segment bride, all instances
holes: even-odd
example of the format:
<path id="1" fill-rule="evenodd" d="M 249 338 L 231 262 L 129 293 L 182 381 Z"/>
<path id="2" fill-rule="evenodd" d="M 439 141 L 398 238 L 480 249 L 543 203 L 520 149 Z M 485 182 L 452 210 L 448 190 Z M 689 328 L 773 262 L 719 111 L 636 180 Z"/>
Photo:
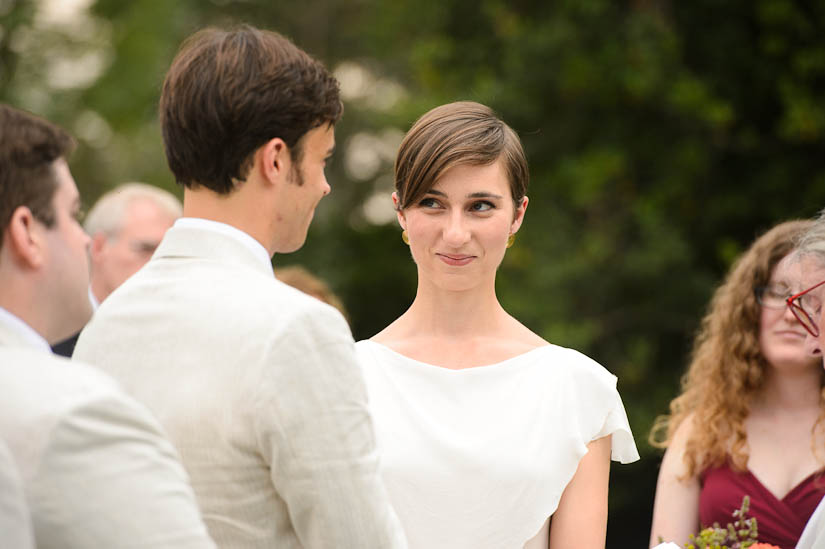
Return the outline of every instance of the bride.
<path id="1" fill-rule="evenodd" d="M 600 365 L 576 351 L 550 344 L 504 311 L 495 294 L 496 271 L 522 223 L 528 203 L 526 158 L 517 135 L 487 107 L 470 101 L 439 106 L 422 116 L 407 133 L 396 159 L 394 203 L 404 242 L 408 244 L 418 272 L 418 289 L 410 309 L 381 332 L 356 346 L 364 368 L 386 486 L 412 548 L 604 548 L 610 457 L 624 463 L 639 459 L 616 384 L 616 378 Z"/>

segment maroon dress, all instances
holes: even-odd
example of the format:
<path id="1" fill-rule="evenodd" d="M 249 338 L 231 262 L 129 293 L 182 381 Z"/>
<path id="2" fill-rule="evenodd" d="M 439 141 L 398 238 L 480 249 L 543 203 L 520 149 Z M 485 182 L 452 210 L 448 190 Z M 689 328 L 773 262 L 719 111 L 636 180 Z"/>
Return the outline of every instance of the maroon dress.
<path id="1" fill-rule="evenodd" d="M 750 496 L 750 508 L 747 516 L 756 518 L 758 527 L 758 541 L 775 545 L 783 549 L 794 549 L 809 518 L 825 494 L 825 476 L 822 471 L 812 474 L 797 485 L 781 499 L 777 498 L 748 470 L 739 474 L 727 466 L 706 470 L 699 479 L 702 484 L 699 503 L 700 522 L 703 528 L 718 523 L 723 527 L 733 521 L 732 512 L 740 508 L 744 495 Z"/>

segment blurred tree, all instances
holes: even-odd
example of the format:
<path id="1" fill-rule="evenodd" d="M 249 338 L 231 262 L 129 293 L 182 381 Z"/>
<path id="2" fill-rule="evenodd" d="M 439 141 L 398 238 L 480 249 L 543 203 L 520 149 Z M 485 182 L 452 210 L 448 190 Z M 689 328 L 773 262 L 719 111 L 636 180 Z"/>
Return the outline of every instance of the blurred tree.
<path id="1" fill-rule="evenodd" d="M 299 253 L 275 258 L 276 263 L 301 263 L 327 280 L 347 304 L 356 338 L 369 337 L 399 315 L 415 295 L 415 270 L 399 234 L 387 196 L 392 187 L 391 160 L 402 133 L 421 114 L 439 103 L 468 98 L 489 104 L 522 135 L 531 166 L 530 204 L 526 221 L 500 272 L 499 293 L 506 308 L 549 341 L 583 350 L 619 376 L 621 389 L 643 459 L 638 464 L 613 468 L 608 547 L 643 546 L 647 541 L 658 457 L 644 441 L 653 419 L 676 393 L 693 336 L 710 295 L 733 260 L 759 232 L 784 219 L 811 216 L 825 204 L 825 167 L 821 160 L 825 123 L 825 3 L 784 0 L 748 0 L 676 2 L 661 0 L 504 0 L 393 2 L 378 0 L 179 0 L 97 0 L 0 0 L 0 99 L 40 113 L 73 130 L 82 144 L 71 165 L 87 202 L 123 180 L 142 180 L 173 189 L 174 183 L 165 166 L 155 110 L 162 77 L 181 40 L 201 26 L 247 22 L 281 31 L 336 70 L 346 101 L 346 113 L 337 130 L 338 152 L 329 173 L 334 194 L 322 203 L 306 246 Z"/>

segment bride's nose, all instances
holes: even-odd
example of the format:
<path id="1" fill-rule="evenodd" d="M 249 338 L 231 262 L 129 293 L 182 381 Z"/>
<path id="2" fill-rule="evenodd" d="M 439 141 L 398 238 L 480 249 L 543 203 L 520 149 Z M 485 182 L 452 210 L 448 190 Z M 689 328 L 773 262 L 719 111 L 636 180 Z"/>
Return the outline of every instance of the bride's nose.
<path id="1" fill-rule="evenodd" d="M 443 240 L 448 245 L 456 248 L 460 247 L 470 240 L 470 231 L 466 220 L 462 211 L 456 211 L 451 213 L 445 222 L 443 230 Z"/>

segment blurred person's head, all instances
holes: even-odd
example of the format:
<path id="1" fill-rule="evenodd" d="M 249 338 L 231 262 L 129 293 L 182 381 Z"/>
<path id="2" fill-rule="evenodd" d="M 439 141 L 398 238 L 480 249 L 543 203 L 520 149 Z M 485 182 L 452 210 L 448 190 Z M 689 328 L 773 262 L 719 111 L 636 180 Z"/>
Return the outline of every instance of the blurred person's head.
<path id="1" fill-rule="evenodd" d="M 185 41 L 166 75 L 160 99 L 160 117 L 167 160 L 176 179 L 184 188 L 184 215 L 216 220 L 238 227 L 257 239 L 270 253 L 295 251 L 302 245 L 316 205 L 330 190 L 324 174 L 324 165 L 334 146 L 334 125 L 342 114 L 338 83 L 325 67 L 279 34 L 245 25 L 228 31 L 211 28 L 198 32 Z"/>
<path id="2" fill-rule="evenodd" d="M 794 300 L 795 313 L 809 331 L 808 344 L 808 350 L 813 355 L 822 355 L 825 348 L 825 334 L 822 329 L 825 324 L 825 308 L 821 307 L 825 299 L 825 209 L 819 217 L 799 239 L 795 256 L 802 279 L 802 288 Z"/>
<path id="3" fill-rule="evenodd" d="M 2 235 L 0 242 L 0 306 L 24 321 L 52 344 L 78 331 L 91 316 L 91 305 L 88 298 L 89 271 L 88 258 L 89 239 L 77 220 L 81 207 L 79 194 L 65 158 L 74 149 L 74 141 L 64 130 L 41 118 L 5 105 L 0 105 L 0 228 Z"/>
<path id="4" fill-rule="evenodd" d="M 275 276 L 281 281 L 317 299 L 334 307 L 341 312 L 344 317 L 349 318 L 342 301 L 331 289 L 325 281 L 312 274 L 302 266 L 294 265 L 281 268 L 275 269 Z"/>
<path id="5" fill-rule="evenodd" d="M 166 232 L 182 214 L 182 207 L 175 195 L 156 187 L 141 183 L 128 183 L 119 186 L 104 194 L 90 210 L 84 222 L 84 227 L 92 239 L 91 252 L 91 289 L 98 302 L 103 301 L 109 294 L 143 266 L 151 257 Z"/>
<path id="6" fill-rule="evenodd" d="M 667 446 L 679 425 L 689 414 L 694 414 L 694 428 L 685 453 L 688 476 L 692 476 L 711 466 L 721 465 L 728 458 L 736 470 L 743 470 L 747 463 L 748 453 L 744 424 L 755 396 L 774 370 L 817 368 L 820 361 L 806 353 L 804 329 L 788 308 L 785 300 L 793 294 L 800 283 L 796 275 L 789 270 L 791 256 L 797 240 L 812 224 L 808 221 L 796 220 L 781 223 L 760 236 L 735 262 L 722 285 L 717 288 L 694 343 L 691 363 L 682 381 L 683 393 L 671 402 L 671 415 L 658 419 L 651 434 L 651 442 L 657 446 Z M 820 379 L 820 387 L 825 386 L 825 374 Z"/>
<path id="7" fill-rule="evenodd" d="M 529 178 L 527 161 L 518 135 L 487 106 L 475 102 L 464 101 L 446 104 L 432 109 L 419 118 L 406 134 L 399 149 L 395 164 L 395 183 L 398 209 L 408 208 L 422 198 L 436 183 L 443 174 L 455 166 L 488 166 L 500 160 L 508 181 L 514 206 L 518 206 L 526 195 Z"/>

